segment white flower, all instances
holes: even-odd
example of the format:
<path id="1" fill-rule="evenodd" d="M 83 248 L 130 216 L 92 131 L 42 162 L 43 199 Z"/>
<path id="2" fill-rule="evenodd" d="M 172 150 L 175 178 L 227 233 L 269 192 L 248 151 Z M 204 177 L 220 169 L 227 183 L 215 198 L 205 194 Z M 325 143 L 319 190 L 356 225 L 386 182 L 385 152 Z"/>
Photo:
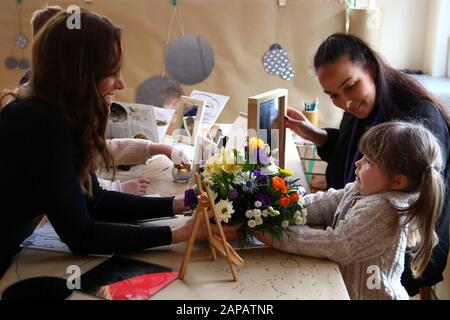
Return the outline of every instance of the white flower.
<path id="1" fill-rule="evenodd" d="M 301 215 L 301 212 L 298 210 L 294 212 L 294 218 L 296 218 Z"/>
<path id="2" fill-rule="evenodd" d="M 268 208 L 268 212 L 269 216 L 273 217 L 276 216 L 280 215 L 280 212 L 279 211 L 274 209 L 273 207 L 269 206 Z"/>
<path id="3" fill-rule="evenodd" d="M 289 221 L 287 220 L 283 220 L 281 224 L 281 227 L 286 229 L 289 225 Z"/>
<path id="4" fill-rule="evenodd" d="M 254 217 L 260 217 L 261 215 L 261 210 L 257 209 L 254 209 L 253 212 Z"/>
<path id="5" fill-rule="evenodd" d="M 254 205 L 256 208 L 259 208 L 263 205 L 262 204 L 260 201 L 256 201 L 255 200 Z"/>
<path id="6" fill-rule="evenodd" d="M 302 225 L 306 224 L 306 218 L 304 216 L 300 215 L 300 216 L 295 217 L 295 224 L 298 225 Z"/>
<path id="7" fill-rule="evenodd" d="M 262 171 L 268 175 L 273 175 L 278 173 L 279 171 L 279 167 L 273 163 L 270 164 L 270 165 L 261 169 L 261 171 Z"/>
<path id="8" fill-rule="evenodd" d="M 261 216 L 259 216 L 255 218 L 256 225 L 260 225 L 263 224 L 263 220 Z"/>
<path id="9" fill-rule="evenodd" d="M 226 223 L 228 223 L 229 219 L 230 219 L 232 214 L 235 212 L 233 208 L 232 202 L 231 202 L 227 200 L 220 200 L 219 202 L 215 204 L 215 209 L 220 219 Z"/>
<path id="10" fill-rule="evenodd" d="M 247 222 L 247 223 L 250 228 L 253 228 L 257 225 L 255 220 L 252 219 Z"/>
<path id="11" fill-rule="evenodd" d="M 246 217 L 250 219 L 251 218 L 253 217 L 253 210 L 247 210 L 245 214 Z"/>
<path id="12" fill-rule="evenodd" d="M 301 214 L 305 217 L 307 216 L 307 210 L 308 209 L 304 208 L 301 210 Z"/>
<path id="13" fill-rule="evenodd" d="M 264 209 L 261 214 L 263 218 L 264 217 L 266 217 L 270 214 L 269 213 L 267 209 Z"/>

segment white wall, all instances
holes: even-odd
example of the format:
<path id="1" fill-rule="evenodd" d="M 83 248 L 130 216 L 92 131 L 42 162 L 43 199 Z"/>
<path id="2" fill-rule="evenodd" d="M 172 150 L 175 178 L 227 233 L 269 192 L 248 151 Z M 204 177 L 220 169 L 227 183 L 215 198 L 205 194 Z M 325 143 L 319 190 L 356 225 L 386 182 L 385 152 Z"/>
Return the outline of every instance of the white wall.
<path id="1" fill-rule="evenodd" d="M 426 40 L 428 17 L 428 8 L 429 0 L 378 0 L 376 5 L 383 10 L 383 23 L 381 41 L 381 53 L 390 65 L 401 70 L 405 68 L 419 70 L 423 69 L 424 47 Z"/>
<path id="2" fill-rule="evenodd" d="M 424 70 L 425 72 L 434 76 L 446 76 L 450 77 L 450 74 L 447 74 L 449 49 L 450 25 L 450 21 L 449 17 L 450 13 L 450 0 L 431 0 L 430 4 L 428 20 L 428 28 L 426 36 L 426 44 L 424 58 Z"/>
<path id="3" fill-rule="evenodd" d="M 423 71 L 434 76 L 446 76 L 448 65 L 450 29 L 450 0 L 377 0 L 375 5 L 383 10 L 383 16 L 381 42 L 381 47 L 380 52 L 390 64 L 396 68 L 403 69 L 405 68 Z M 357 0 L 357 6 L 367 6 L 370 0 Z"/>

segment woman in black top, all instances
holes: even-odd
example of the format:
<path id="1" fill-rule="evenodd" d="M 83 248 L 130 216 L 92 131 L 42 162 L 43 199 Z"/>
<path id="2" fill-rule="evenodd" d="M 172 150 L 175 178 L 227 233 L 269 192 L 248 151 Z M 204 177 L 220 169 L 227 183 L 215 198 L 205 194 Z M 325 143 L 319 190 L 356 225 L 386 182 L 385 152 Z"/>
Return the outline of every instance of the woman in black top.
<path id="1" fill-rule="evenodd" d="M 443 173 L 448 193 L 450 160 L 449 159 L 449 115 L 445 107 L 413 79 L 388 65 L 365 43 L 355 36 L 337 33 L 330 36 L 319 46 L 314 58 L 314 65 L 320 84 L 336 106 L 345 110 L 339 129 L 321 129 L 314 126 L 297 110 L 289 108 L 286 119 L 287 127 L 317 145 L 319 156 L 328 163 L 326 177 L 328 187 L 339 189 L 355 179 L 355 162 L 361 158 L 358 148 L 359 140 L 366 130 L 376 124 L 396 119 L 419 121 L 429 128 L 439 140 L 446 166 Z M 446 265 L 449 243 L 449 197 L 446 202 L 437 227 L 437 232 L 440 239 L 439 244 L 435 247 L 430 263 L 422 276 L 416 279 L 412 277 L 411 271 L 408 266 L 410 257 L 406 256 L 405 270 L 402 276 L 402 283 L 410 295 L 415 295 L 421 286 L 431 286 L 442 280 L 442 273 Z"/>
<path id="2" fill-rule="evenodd" d="M 58 234 L 73 252 L 78 254 L 97 253 L 111 253 L 142 249 L 185 241 L 189 236 L 192 226 L 192 220 L 179 228 L 159 227 L 125 224 L 130 221 L 167 216 L 179 213 L 184 209 L 183 198 L 164 197 L 151 199 L 100 189 L 94 172 L 101 167 L 113 167 L 113 161 L 105 143 L 105 132 L 109 107 L 113 100 L 115 91 L 125 87 L 121 74 L 122 60 L 121 31 L 107 19 L 91 12 L 81 11 L 81 28 L 69 29 L 66 24 L 69 14 L 65 12 L 59 13 L 50 20 L 37 35 L 32 50 L 32 73 L 28 89 L 0 111 L 0 227 L 0 269 L 4 269 L 25 238 L 32 233 L 41 215 L 45 213 Z"/>

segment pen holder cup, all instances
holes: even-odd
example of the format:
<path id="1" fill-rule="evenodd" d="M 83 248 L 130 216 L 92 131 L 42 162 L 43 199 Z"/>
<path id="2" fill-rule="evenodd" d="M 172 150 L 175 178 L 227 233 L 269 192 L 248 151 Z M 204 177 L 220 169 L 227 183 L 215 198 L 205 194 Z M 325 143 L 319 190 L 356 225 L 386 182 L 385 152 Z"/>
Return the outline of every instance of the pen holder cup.
<path id="1" fill-rule="evenodd" d="M 303 111 L 303 115 L 314 125 L 317 127 L 318 127 L 319 123 L 318 115 L 318 111 L 317 110 L 315 111 Z"/>

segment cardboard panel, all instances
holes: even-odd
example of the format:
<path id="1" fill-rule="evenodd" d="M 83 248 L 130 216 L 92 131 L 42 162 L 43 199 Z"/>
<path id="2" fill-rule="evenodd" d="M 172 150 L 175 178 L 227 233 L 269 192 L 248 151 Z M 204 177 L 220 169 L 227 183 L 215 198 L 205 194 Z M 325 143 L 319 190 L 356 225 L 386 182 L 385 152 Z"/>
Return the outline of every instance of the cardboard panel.
<path id="1" fill-rule="evenodd" d="M 345 5 L 337 1 L 307 0 L 288 0 L 286 8 L 280 9 L 277 0 L 178 0 L 177 8 L 182 17 L 185 34 L 194 34 L 199 35 L 209 42 L 215 51 L 215 66 L 209 78 L 201 83 L 191 86 L 182 86 L 188 96 L 193 89 L 218 93 L 231 97 L 218 121 L 231 123 L 238 116 L 239 112 L 246 112 L 248 97 L 277 88 L 285 88 L 289 90 L 288 106 L 300 106 L 303 99 L 309 102 L 318 96 L 320 100 L 320 125 L 335 126 L 339 123 L 341 112 L 332 106 L 327 96 L 323 93 L 312 69 L 312 59 L 315 51 L 323 39 L 333 32 L 344 31 L 345 19 Z M 123 39 L 126 56 L 124 74 L 128 87 L 119 93 L 117 99 L 123 101 L 134 102 L 136 88 L 141 82 L 150 77 L 164 73 L 164 54 L 167 38 L 171 5 L 169 0 L 92 0 L 88 2 L 79 0 L 55 0 L 50 3 L 66 7 L 71 4 L 90 9 L 107 16 L 116 24 L 123 26 L 124 30 Z M 17 33 L 16 2 L 12 0 L 0 1 L 0 88 L 12 87 L 22 74 L 21 70 L 7 70 L 4 65 L 4 59 L 12 53 L 14 37 Z M 287 81 L 278 76 L 269 75 L 263 70 L 262 59 L 273 43 L 279 43 L 287 53 L 296 74 L 293 80 Z M 30 35 L 29 20 L 31 13 L 45 4 L 49 0 L 24 0 L 22 25 L 28 37 Z M 183 34 L 176 23 L 174 23 L 171 40 Z M 20 56 L 19 50 L 15 48 L 16 56 Z M 29 57 L 29 46 L 25 53 Z"/>

